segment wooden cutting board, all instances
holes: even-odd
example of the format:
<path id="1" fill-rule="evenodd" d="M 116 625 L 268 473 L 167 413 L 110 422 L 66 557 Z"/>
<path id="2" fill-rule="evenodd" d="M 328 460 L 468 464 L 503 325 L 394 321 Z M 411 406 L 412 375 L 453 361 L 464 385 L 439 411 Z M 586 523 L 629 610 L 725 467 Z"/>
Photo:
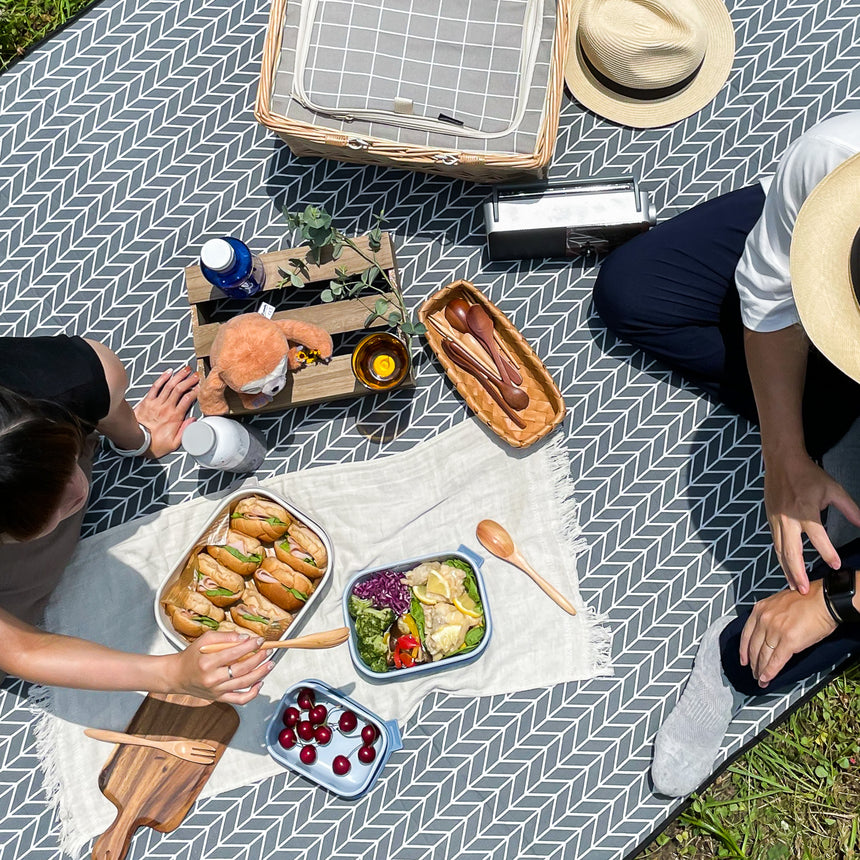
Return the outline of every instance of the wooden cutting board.
<path id="1" fill-rule="evenodd" d="M 111 755 L 98 777 L 100 790 L 116 806 L 118 813 L 113 823 L 94 843 L 92 860 L 121 860 L 126 855 L 134 832 L 141 826 L 148 826 L 162 832 L 170 832 L 178 827 L 202 789 L 239 725 L 239 715 L 230 704 L 210 702 L 189 696 L 149 694 L 143 702 L 126 729 L 126 733 L 147 735 L 156 739 L 179 738 L 208 742 L 217 748 L 215 765 L 200 765 L 185 761 L 155 749 L 120 744 Z"/>

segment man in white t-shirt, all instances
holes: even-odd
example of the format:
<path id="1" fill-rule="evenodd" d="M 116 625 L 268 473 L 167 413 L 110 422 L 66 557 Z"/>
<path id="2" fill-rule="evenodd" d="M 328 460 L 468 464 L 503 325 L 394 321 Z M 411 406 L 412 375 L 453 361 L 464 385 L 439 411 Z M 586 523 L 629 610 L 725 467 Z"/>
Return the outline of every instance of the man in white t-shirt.
<path id="1" fill-rule="evenodd" d="M 760 427 L 765 468 L 765 505 L 777 555 L 791 588 L 760 601 L 753 610 L 719 620 L 705 633 L 684 695 L 657 735 L 652 775 L 657 792 L 676 796 L 691 792 L 708 776 L 729 722 L 745 697 L 787 688 L 860 649 L 860 597 L 855 570 L 860 567 L 860 540 L 836 551 L 823 528 L 820 512 L 832 504 L 853 524 L 860 526 L 860 507 L 815 461 L 842 437 L 860 413 L 860 367 L 837 361 L 847 374 L 824 356 L 822 350 L 832 357 L 840 350 L 803 330 L 790 274 L 798 254 L 810 251 L 791 247 L 800 210 L 817 186 L 838 185 L 836 200 L 860 199 L 860 110 L 823 121 L 794 142 L 785 153 L 766 192 L 759 184 L 711 200 L 625 244 L 606 259 L 595 286 L 594 305 L 608 327 L 625 339 L 656 355 Z M 837 273 L 860 271 L 860 213 L 850 260 L 838 260 Z M 802 534 L 806 534 L 822 558 L 808 577 L 803 560 Z M 846 310 L 860 315 L 860 274 L 847 298 Z M 816 284 L 809 301 L 814 308 L 831 284 Z M 818 330 L 828 332 L 829 318 L 825 315 Z M 825 216 L 820 236 L 823 246 L 828 226 Z"/>

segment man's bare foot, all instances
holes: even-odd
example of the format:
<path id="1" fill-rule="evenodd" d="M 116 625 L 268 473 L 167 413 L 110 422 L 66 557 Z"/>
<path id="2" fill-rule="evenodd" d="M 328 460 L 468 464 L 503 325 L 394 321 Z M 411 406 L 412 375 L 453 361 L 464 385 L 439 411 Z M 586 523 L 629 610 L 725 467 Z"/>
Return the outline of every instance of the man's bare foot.
<path id="1" fill-rule="evenodd" d="M 138 422 L 148 428 L 152 436 L 151 445 L 145 456 L 152 459 L 157 459 L 178 449 L 183 431 L 195 419 L 188 416 L 188 412 L 197 399 L 198 374 L 186 366 L 174 372 L 168 370 L 163 372 L 134 410 Z"/>

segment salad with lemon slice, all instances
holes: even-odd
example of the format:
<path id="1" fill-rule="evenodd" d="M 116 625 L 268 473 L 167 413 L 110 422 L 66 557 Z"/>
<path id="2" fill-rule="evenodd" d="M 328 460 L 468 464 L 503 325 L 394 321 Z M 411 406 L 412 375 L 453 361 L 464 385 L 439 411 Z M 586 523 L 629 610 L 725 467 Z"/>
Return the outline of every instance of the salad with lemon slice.
<path id="1" fill-rule="evenodd" d="M 443 561 L 424 562 L 405 572 L 389 570 L 381 571 L 355 585 L 346 606 L 354 622 L 359 656 L 372 671 L 385 672 L 436 661 L 473 650 L 483 639 L 485 631 L 484 611 L 475 575 L 470 565 L 458 558 L 450 558 Z"/>

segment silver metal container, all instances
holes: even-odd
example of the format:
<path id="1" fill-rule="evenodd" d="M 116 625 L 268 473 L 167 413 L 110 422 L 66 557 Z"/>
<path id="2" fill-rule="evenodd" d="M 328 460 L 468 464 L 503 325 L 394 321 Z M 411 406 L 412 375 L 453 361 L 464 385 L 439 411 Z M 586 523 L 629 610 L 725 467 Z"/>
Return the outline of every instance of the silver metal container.
<path id="1" fill-rule="evenodd" d="M 189 561 L 193 555 L 205 548 L 211 535 L 219 528 L 219 523 L 227 523 L 237 503 L 246 498 L 255 496 L 267 499 L 283 507 L 296 519 L 315 533 L 323 544 L 329 557 L 325 571 L 314 590 L 302 607 L 294 613 L 294 620 L 279 639 L 293 638 L 311 614 L 330 583 L 334 560 L 334 554 L 330 539 L 324 530 L 310 518 L 285 499 L 262 487 L 240 489 L 217 503 L 212 517 L 189 545 L 178 561 L 176 566 L 157 590 L 154 602 L 154 613 L 158 627 L 175 648 L 182 650 L 190 643 L 173 628 L 171 621 L 163 607 L 163 600 L 173 587 L 180 586 L 184 577 L 189 577 Z M 273 654 L 276 659 L 283 652 L 276 649 Z"/>
<path id="2" fill-rule="evenodd" d="M 609 179 L 592 179 L 563 183 L 542 183 L 494 188 L 492 198 L 483 205 L 490 260 L 556 257 L 574 257 L 591 252 L 605 252 L 655 225 L 656 211 L 648 193 L 640 189 L 634 176 L 628 175 Z"/>

